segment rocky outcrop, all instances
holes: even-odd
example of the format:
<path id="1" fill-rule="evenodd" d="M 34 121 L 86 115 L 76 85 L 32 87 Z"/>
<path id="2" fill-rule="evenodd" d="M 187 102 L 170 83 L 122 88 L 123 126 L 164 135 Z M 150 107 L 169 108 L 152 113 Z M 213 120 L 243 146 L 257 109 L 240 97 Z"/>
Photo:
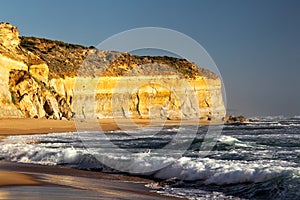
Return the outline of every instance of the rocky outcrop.
<path id="1" fill-rule="evenodd" d="M 0 23 L 0 68 L 1 72 L 0 83 L 1 94 L 0 99 L 2 103 L 0 113 L 1 117 L 18 117 L 66 119 L 73 117 L 96 117 L 100 118 L 117 117 L 178 119 L 183 118 L 188 119 L 195 118 L 210 119 L 221 118 L 225 116 L 225 111 L 222 98 L 220 78 L 215 74 L 184 59 L 165 57 L 135 56 L 128 53 L 111 52 L 51 40 L 31 37 L 19 37 L 18 30 L 10 24 Z"/>
<path id="2" fill-rule="evenodd" d="M 54 89 L 48 86 L 49 69 L 46 63 L 40 58 L 20 45 L 21 41 L 18 30 L 10 24 L 6 23 L 0 23 L 0 74 L 1 72 L 0 81 L 0 100 L 1 104 L 0 109 L 0 117 L 15 117 L 44 118 L 42 117 L 57 119 L 62 119 L 63 117 L 70 119 L 72 115 L 70 105 L 66 104 L 63 96 L 59 95 Z"/>
<path id="3" fill-rule="evenodd" d="M 9 84 L 12 100 L 18 109 L 22 112 L 25 117 L 32 118 L 40 118 L 63 119 L 61 118 L 71 119 L 72 113 L 70 106 L 68 105 L 64 96 L 59 94 L 52 88 L 45 85 L 45 83 L 37 79 L 32 75 L 28 72 L 23 70 L 10 70 Z"/>
<path id="4" fill-rule="evenodd" d="M 1 23 L 0 26 L 0 117 L 22 117 L 23 115 L 21 111 L 17 109 L 17 107 L 13 104 L 11 95 L 9 87 L 9 74 L 12 69 L 27 70 L 28 66 L 23 62 L 27 57 L 23 54 L 22 54 L 21 50 L 18 45 L 20 44 L 19 34 L 16 28 L 9 24 L 5 23 Z"/>
<path id="5" fill-rule="evenodd" d="M 259 120 L 255 119 L 249 119 L 243 116 L 239 116 L 229 115 L 231 116 L 227 116 L 223 119 L 225 123 L 230 124 L 240 123 L 255 122 L 260 122 Z"/>

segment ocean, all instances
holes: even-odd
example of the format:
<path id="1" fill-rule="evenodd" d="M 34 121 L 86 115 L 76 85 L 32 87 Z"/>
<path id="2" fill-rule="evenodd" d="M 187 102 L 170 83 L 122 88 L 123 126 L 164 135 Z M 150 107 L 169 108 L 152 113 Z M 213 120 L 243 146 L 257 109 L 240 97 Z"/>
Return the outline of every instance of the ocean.
<path id="1" fill-rule="evenodd" d="M 89 170 L 133 176 L 141 176 L 154 181 L 147 185 L 152 191 L 165 195 L 195 199 L 300 199 L 300 117 L 296 116 L 291 118 L 280 117 L 259 117 L 260 122 L 238 123 L 224 125 L 202 126 L 170 126 L 158 129 L 153 127 L 127 131 L 118 130 L 103 133 L 95 132 L 55 133 L 44 135 L 10 136 L 2 140 L 0 146 L 0 158 L 7 161 L 45 165 L 63 166 L 85 170 Z M 213 129 L 222 129 L 222 132 L 214 137 L 207 137 L 209 133 L 214 136 Z M 207 143 L 212 144 L 210 149 L 202 148 Z M 196 130 L 195 134 L 190 133 Z"/>

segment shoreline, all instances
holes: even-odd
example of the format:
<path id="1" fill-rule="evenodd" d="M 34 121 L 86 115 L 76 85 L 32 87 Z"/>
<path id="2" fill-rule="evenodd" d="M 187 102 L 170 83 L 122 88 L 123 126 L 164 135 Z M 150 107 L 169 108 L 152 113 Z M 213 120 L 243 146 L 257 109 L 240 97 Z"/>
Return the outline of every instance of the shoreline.
<path id="1" fill-rule="evenodd" d="M 12 199 L 9 197 L 18 195 L 18 192 L 29 195 L 35 199 L 36 196 L 32 196 L 32 192 L 38 193 L 36 197 L 47 195 L 47 190 L 58 189 L 69 195 L 64 197 L 67 199 L 77 199 L 81 197 L 76 195 L 71 192 L 83 193 L 84 197 L 99 199 L 131 199 L 135 200 L 142 199 L 158 199 L 156 200 L 169 199 L 183 199 L 174 197 L 161 195 L 155 192 L 151 192 L 151 190 L 144 185 L 154 181 L 151 180 L 133 176 L 128 176 L 121 174 L 114 174 L 92 171 L 81 170 L 59 166 L 48 166 L 0 161 L 0 195 L 5 193 L 5 198 Z M 27 186 L 25 187 L 19 187 L 21 186 Z"/>
<path id="2" fill-rule="evenodd" d="M 144 178 L 119 174 L 112 174 L 100 172 L 95 172 L 75 169 L 57 166 L 47 166 L 0 161 L 0 192 L 6 188 L 16 187 L 21 191 L 23 187 L 18 186 L 37 187 L 47 188 L 50 184 L 67 191 L 73 188 L 90 191 L 107 195 L 111 198 L 116 198 L 131 197 L 128 199 L 178 199 L 180 198 L 165 196 L 152 191 L 144 185 L 154 181 Z M 100 126 L 101 131 L 130 130 L 145 127 L 166 126 L 197 125 L 220 124 L 216 122 L 210 122 L 202 120 L 160 120 L 138 119 L 106 119 L 79 121 L 80 122 L 58 120 L 21 118 L 15 119 L 5 118 L 7 119 L 0 119 L 0 140 L 8 136 L 19 135 L 44 134 L 53 133 L 77 132 L 77 130 L 98 131 Z M 99 183 L 97 189 L 88 186 L 90 181 Z M 85 185 L 78 185 L 79 182 L 86 182 Z M 66 180 L 72 179 L 74 181 L 64 181 L 64 176 Z M 72 193 L 70 190 L 68 193 Z"/>
<path id="3" fill-rule="evenodd" d="M 108 131 L 125 130 L 129 130 L 141 128 L 145 127 L 166 126 L 196 125 L 201 126 L 222 124 L 222 121 L 212 121 L 192 119 L 193 120 L 161 120 L 139 119 L 122 119 L 124 118 L 117 119 L 109 118 L 94 120 L 79 121 L 69 120 L 34 119 L 24 118 L 2 118 L 0 121 L 0 139 L 7 136 L 18 135 L 44 134 L 53 133 L 70 132 L 74 132 L 83 130 L 90 131 Z"/>

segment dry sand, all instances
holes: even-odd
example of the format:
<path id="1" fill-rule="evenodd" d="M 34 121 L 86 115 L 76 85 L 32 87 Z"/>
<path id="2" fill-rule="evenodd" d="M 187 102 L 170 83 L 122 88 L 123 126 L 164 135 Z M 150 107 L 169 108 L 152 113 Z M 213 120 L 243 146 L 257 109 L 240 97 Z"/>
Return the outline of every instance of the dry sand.
<path id="1" fill-rule="evenodd" d="M 164 121 L 160 120 L 138 119 L 99 119 L 98 122 L 94 121 L 80 121 L 75 123 L 75 121 L 56 120 L 40 119 L 29 119 L 25 118 L 23 119 L 0 119 L 0 136 L 5 137 L 5 136 L 14 135 L 42 134 L 50 133 L 69 132 L 73 132 L 78 130 L 93 130 L 112 131 L 122 129 L 131 129 L 144 127 L 149 126 L 161 126 L 163 125 L 168 126 L 191 125 L 200 125 L 217 124 L 221 123 L 220 121 L 214 122 L 203 121 L 197 120 L 166 120 Z"/>

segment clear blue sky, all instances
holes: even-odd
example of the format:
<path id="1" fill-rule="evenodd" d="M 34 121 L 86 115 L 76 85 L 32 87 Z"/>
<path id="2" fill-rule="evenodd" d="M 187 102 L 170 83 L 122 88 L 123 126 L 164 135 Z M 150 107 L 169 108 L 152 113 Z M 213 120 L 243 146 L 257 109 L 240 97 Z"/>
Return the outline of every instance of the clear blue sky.
<path id="1" fill-rule="evenodd" d="M 285 115 L 289 116 L 300 115 L 300 1 L 296 0 L 207 0 L 183 1 L 169 0 L 153 0 L 149 1 L 135 0 L 93 0 L 78 1 L 80 0 L 22 1 L 9 0 L 0 2 L 0 21 L 10 22 L 19 28 L 21 35 L 30 35 L 86 45 L 86 46 L 95 45 L 112 35 L 132 28 L 150 26 L 170 28 L 181 32 L 191 37 L 200 43 L 208 52 L 216 63 L 222 75 L 226 89 L 229 113 L 240 114 L 248 116 L 277 115 Z"/>

